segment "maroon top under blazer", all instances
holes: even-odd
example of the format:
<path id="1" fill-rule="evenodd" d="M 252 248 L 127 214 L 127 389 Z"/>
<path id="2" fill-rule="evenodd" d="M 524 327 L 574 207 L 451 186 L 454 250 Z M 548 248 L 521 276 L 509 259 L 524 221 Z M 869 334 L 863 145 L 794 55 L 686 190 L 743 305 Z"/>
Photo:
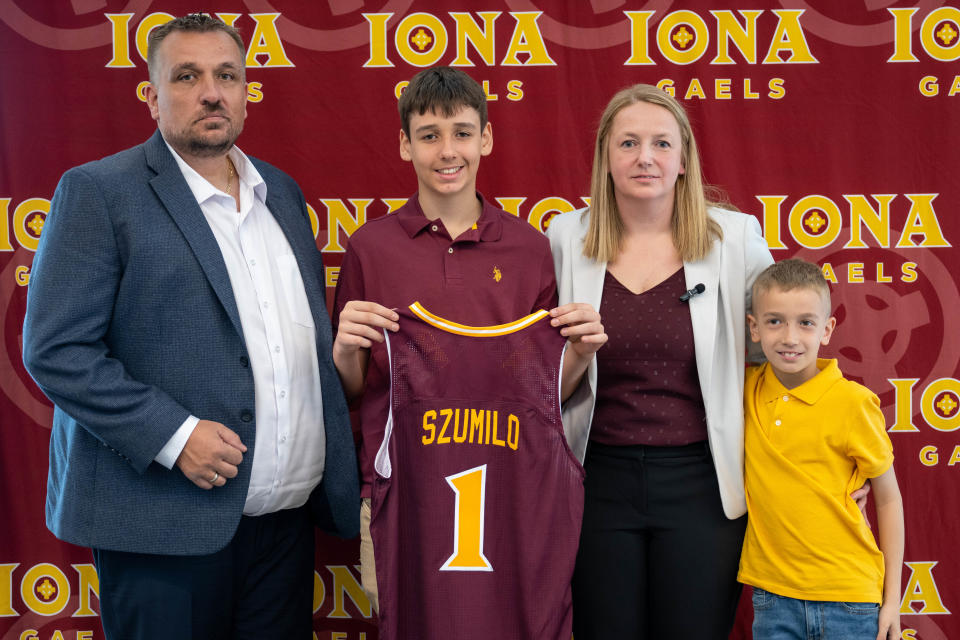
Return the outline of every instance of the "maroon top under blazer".
<path id="1" fill-rule="evenodd" d="M 641 294 L 634 294 L 608 272 L 605 276 L 600 312 L 609 340 L 597 353 L 598 378 L 596 407 L 590 434 L 590 440 L 609 445 L 679 446 L 707 440 L 705 412 L 694 352 L 694 338 L 688 303 L 678 299 L 685 292 L 684 273 L 682 268 L 662 282 Z"/>

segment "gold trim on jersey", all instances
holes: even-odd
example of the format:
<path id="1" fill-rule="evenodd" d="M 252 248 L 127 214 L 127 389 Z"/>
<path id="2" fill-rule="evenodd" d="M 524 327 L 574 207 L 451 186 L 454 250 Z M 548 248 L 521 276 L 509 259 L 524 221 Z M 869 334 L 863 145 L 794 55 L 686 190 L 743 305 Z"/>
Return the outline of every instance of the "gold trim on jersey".
<path id="1" fill-rule="evenodd" d="M 539 310 L 525 317 L 507 324 L 477 327 L 459 324 L 435 315 L 426 310 L 419 302 L 415 302 L 408 306 L 412 312 L 425 322 L 437 328 L 450 333 L 472 337 L 492 337 L 506 335 L 523 329 L 550 315 L 546 310 Z"/>

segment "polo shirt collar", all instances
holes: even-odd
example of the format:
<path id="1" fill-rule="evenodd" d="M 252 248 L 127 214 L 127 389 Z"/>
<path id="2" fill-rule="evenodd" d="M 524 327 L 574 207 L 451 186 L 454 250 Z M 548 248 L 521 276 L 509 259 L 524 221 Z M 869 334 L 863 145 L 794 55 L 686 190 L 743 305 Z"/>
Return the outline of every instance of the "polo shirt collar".
<path id="1" fill-rule="evenodd" d="M 465 232 L 456 240 L 469 240 L 489 242 L 498 241 L 502 235 L 502 223 L 498 209 L 489 203 L 478 191 L 475 196 L 480 200 L 482 207 L 481 214 L 473 228 Z M 399 224 L 412 239 L 430 225 L 432 221 L 426 218 L 419 203 L 418 193 L 415 193 L 397 213 Z"/>
<path id="2" fill-rule="evenodd" d="M 768 362 L 764 365 L 765 369 L 760 401 L 765 403 L 776 400 L 780 396 L 787 393 L 809 405 L 814 405 L 835 384 L 843 378 L 836 359 L 828 359 L 818 358 L 817 365 L 819 371 L 815 376 L 806 382 L 792 389 L 788 389 L 779 381 Z"/>

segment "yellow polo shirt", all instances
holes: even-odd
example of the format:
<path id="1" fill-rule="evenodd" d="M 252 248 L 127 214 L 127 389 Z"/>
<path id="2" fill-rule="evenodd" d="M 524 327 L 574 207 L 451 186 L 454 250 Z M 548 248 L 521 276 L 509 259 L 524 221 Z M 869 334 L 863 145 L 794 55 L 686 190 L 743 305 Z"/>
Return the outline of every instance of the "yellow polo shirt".
<path id="1" fill-rule="evenodd" d="M 869 478 L 883 474 L 893 463 L 892 447 L 877 396 L 863 386 L 843 378 L 835 360 L 818 359 L 819 374 L 794 389 L 784 388 L 768 365 L 748 368 L 745 385 L 745 481 L 748 521 L 738 580 L 790 598 L 821 601 L 882 602 L 884 559 L 863 516 L 849 495 Z"/>

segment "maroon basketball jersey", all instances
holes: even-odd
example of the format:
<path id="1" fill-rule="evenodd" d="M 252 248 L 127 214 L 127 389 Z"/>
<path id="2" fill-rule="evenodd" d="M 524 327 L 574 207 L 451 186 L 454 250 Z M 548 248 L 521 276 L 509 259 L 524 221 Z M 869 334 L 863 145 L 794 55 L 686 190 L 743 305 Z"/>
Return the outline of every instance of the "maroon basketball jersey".
<path id="1" fill-rule="evenodd" d="M 572 619 L 570 586 L 580 530 L 583 499 L 583 469 L 566 444 L 560 416 L 559 389 L 564 339 L 543 310 L 507 325 L 472 327 L 437 318 L 416 303 L 400 311 L 399 332 L 387 334 L 391 376 L 391 406 L 385 436 L 374 463 L 377 475 L 373 491 L 371 530 L 375 552 L 380 609 L 380 637 L 384 640 L 457 640 L 505 638 L 570 640 Z"/>

